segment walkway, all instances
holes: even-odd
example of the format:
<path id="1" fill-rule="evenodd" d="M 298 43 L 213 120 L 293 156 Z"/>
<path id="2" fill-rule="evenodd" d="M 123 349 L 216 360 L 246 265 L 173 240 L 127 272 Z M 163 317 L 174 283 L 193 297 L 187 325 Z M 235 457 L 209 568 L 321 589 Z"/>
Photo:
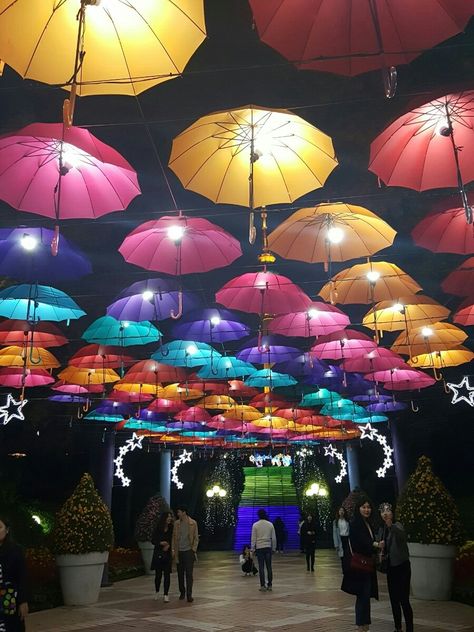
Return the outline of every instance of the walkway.
<path id="1" fill-rule="evenodd" d="M 304 558 L 294 553 L 274 556 L 274 590 L 270 593 L 259 593 L 258 578 L 241 576 L 236 557 L 229 553 L 202 553 L 195 569 L 194 603 L 179 601 L 177 596 L 176 573 L 172 577 L 171 600 L 169 604 L 153 600 L 153 578 L 149 576 L 116 583 L 113 587 L 102 590 L 99 604 L 88 607 L 62 608 L 31 614 L 28 623 L 28 632 L 67 632 L 77 630 L 104 632 L 190 632 L 194 631 L 211 632 L 229 631 L 234 632 L 353 632 L 353 598 L 340 592 L 340 564 L 333 551 L 317 551 L 317 571 L 312 575 L 306 572 Z M 454 602 L 427 602 L 413 600 L 416 632 L 474 632 L 474 608 Z M 371 632 L 394 632 L 384 577 L 380 576 L 381 600 L 373 605 Z"/>

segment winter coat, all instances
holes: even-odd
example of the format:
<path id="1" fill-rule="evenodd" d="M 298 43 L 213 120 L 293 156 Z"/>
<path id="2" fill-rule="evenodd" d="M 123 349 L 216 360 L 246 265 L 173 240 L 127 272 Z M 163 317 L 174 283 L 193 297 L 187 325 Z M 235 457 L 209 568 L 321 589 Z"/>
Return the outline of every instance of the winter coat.
<path id="1" fill-rule="evenodd" d="M 371 534 L 363 519 L 356 519 L 350 523 L 349 541 L 353 552 L 366 556 L 373 556 L 375 561 L 375 550 L 373 544 L 375 540 L 373 530 Z M 352 570 L 350 567 L 350 558 L 345 565 L 345 570 L 341 588 L 343 591 L 353 595 L 359 595 L 361 594 L 367 578 L 368 572 Z M 378 588 L 376 572 L 374 567 L 374 571 L 370 573 L 371 589 L 371 597 L 378 599 Z"/>
<path id="2" fill-rule="evenodd" d="M 171 573 L 172 556 L 171 543 L 172 545 L 173 524 L 169 524 L 166 532 L 158 526 L 156 527 L 151 540 L 155 547 L 154 550 L 151 565 L 151 570 L 162 569 Z M 165 541 L 169 544 L 169 548 L 165 551 L 159 543 Z"/>
<path id="3" fill-rule="evenodd" d="M 23 552 L 20 547 L 12 543 L 0 545 L 0 630 L 6 630 L 6 632 L 21 632 L 25 629 L 24 624 L 18 615 L 18 606 L 23 603 L 28 602 L 28 594 L 26 578 L 26 564 Z"/>
<path id="4" fill-rule="evenodd" d="M 316 546 L 316 524 L 314 520 L 310 522 L 305 520 L 301 527 L 301 535 L 303 547 L 306 549 L 314 549 Z"/>

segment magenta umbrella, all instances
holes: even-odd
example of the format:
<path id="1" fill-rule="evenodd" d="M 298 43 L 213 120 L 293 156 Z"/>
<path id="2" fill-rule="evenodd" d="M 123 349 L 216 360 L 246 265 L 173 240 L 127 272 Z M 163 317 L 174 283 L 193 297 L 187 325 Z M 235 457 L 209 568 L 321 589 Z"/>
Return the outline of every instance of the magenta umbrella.
<path id="1" fill-rule="evenodd" d="M 205 409 L 198 406 L 194 406 L 179 412 L 174 416 L 175 420 L 183 422 L 194 422 L 205 423 L 212 420 L 211 415 Z"/>
<path id="2" fill-rule="evenodd" d="M 54 382 L 54 378 L 46 370 L 42 369 L 14 368 L 6 367 L 0 369 L 0 385 L 4 387 L 19 389 L 34 387 L 39 387 L 48 385 Z"/>
<path id="3" fill-rule="evenodd" d="M 384 383 L 384 387 L 391 390 L 412 390 L 425 387 L 422 384 L 426 383 L 426 387 L 433 384 L 437 381 L 421 371 L 409 368 L 401 367 L 388 370 L 378 371 L 364 375 L 364 378 L 373 381 L 380 383 Z"/>
<path id="4" fill-rule="evenodd" d="M 367 373 L 382 372 L 399 367 L 409 368 L 401 356 L 388 349 L 382 348 L 377 348 L 353 358 L 345 360 L 340 366 L 347 372 L 356 372 Z"/>
<path id="5" fill-rule="evenodd" d="M 65 127 L 61 124 L 50 124 L 34 123 L 14 133 L 0 138 L 0 197 L 16 209 L 56 219 L 96 218 L 111 212 L 124 210 L 133 198 L 140 194 L 136 173 L 131 166 L 116 150 L 95 138 L 88 130 L 77 127 Z"/>
<path id="6" fill-rule="evenodd" d="M 363 333 L 350 329 L 335 332 L 331 334 L 319 337 L 316 343 L 311 349 L 311 353 L 319 359 L 345 359 L 354 358 L 377 348 L 377 345 L 372 338 Z"/>
<path id="7" fill-rule="evenodd" d="M 216 293 L 216 301 L 228 308 L 261 315 L 266 314 L 283 314 L 307 310 L 311 304 L 311 299 L 296 285 L 287 277 L 264 269 L 260 272 L 246 273 L 230 280 Z"/>
<path id="8" fill-rule="evenodd" d="M 345 328 L 350 325 L 350 319 L 346 314 L 336 307 L 322 302 L 312 302 L 308 308 L 304 311 L 280 315 L 273 319 L 270 323 L 268 328 L 271 333 L 293 337 L 307 337 L 325 335 L 338 331 Z"/>
<path id="9" fill-rule="evenodd" d="M 472 289 L 474 286 L 474 257 L 470 257 L 454 270 L 442 281 L 441 286 L 444 292 L 464 297 L 468 296 L 472 293 Z"/>

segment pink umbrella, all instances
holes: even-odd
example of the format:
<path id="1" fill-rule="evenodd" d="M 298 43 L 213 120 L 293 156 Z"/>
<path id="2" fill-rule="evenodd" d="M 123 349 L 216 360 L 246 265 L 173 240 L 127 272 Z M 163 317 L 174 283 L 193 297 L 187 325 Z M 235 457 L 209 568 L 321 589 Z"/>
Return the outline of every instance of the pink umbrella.
<path id="1" fill-rule="evenodd" d="M 212 417 L 212 420 L 207 422 L 206 424 L 208 427 L 220 430 L 239 430 L 241 431 L 245 428 L 243 422 L 237 419 L 231 419 L 227 418 L 220 414 Z"/>
<path id="2" fill-rule="evenodd" d="M 408 367 L 402 357 L 389 349 L 381 348 L 377 348 L 353 358 L 346 360 L 341 364 L 341 368 L 348 372 L 356 372 L 367 373 L 382 372 L 399 367 Z"/>
<path id="3" fill-rule="evenodd" d="M 258 389 L 245 385 L 243 381 L 239 380 L 228 380 L 229 388 L 228 394 L 233 397 L 239 399 L 249 399 L 255 396 L 259 393 Z"/>
<path id="4" fill-rule="evenodd" d="M 198 406 L 194 406 L 179 412 L 174 416 L 175 420 L 183 422 L 191 422 L 206 423 L 212 420 L 212 416 L 205 409 Z"/>
<path id="5" fill-rule="evenodd" d="M 69 360 L 69 364 L 81 368 L 118 368 L 132 364 L 136 361 L 132 356 L 124 355 L 123 350 L 119 347 L 95 344 L 89 344 L 78 350 Z"/>
<path id="6" fill-rule="evenodd" d="M 65 127 L 61 124 L 48 124 L 34 123 L 10 135 L 0 137 L 0 197 L 16 209 L 56 219 L 87 218 L 96 218 L 108 213 L 125 209 L 133 198 L 140 194 L 136 173 L 127 161 L 114 149 L 95 138 L 88 130 L 77 127 Z"/>
<path id="7" fill-rule="evenodd" d="M 431 212 L 415 226 L 411 233 L 414 241 L 418 245 L 436 253 L 474 254 L 474 226 L 465 222 L 465 209 L 456 205 L 457 200 L 450 202 L 448 206 L 444 202 L 444 210 Z M 472 206 L 474 202 L 474 197 L 471 193 L 468 197 L 468 202 Z"/>
<path id="8" fill-rule="evenodd" d="M 441 284 L 442 290 L 448 293 L 464 297 L 470 295 L 474 286 L 474 257 L 471 257 L 465 261 L 446 277 Z"/>
<path id="9" fill-rule="evenodd" d="M 365 334 L 352 329 L 348 329 L 335 332 L 331 334 L 318 338 L 317 343 L 311 348 L 311 352 L 319 359 L 345 359 L 354 358 L 377 348 L 377 346 L 373 339 Z"/>
<path id="10" fill-rule="evenodd" d="M 172 400 L 164 398 L 156 398 L 147 408 L 147 410 L 157 413 L 162 413 L 169 414 L 178 413 L 182 411 L 188 410 L 189 407 L 183 401 L 179 400 Z"/>
<path id="11" fill-rule="evenodd" d="M 365 379 L 384 384 L 387 388 L 395 390 L 395 385 L 400 384 L 415 383 L 420 381 L 431 380 L 431 378 L 424 372 L 402 366 L 399 368 L 395 368 L 388 370 L 384 370 L 368 373 L 364 377 Z M 399 390 L 411 390 L 409 389 L 396 389 Z M 430 383 L 433 383 L 437 380 L 434 380 Z M 419 388 L 417 386 L 412 388 Z"/>
<path id="12" fill-rule="evenodd" d="M 113 389 L 108 396 L 110 400 L 123 403 L 140 403 L 150 401 L 153 399 L 153 395 L 151 394 L 135 391 L 137 392 L 132 391 L 132 392 Z"/>
<path id="13" fill-rule="evenodd" d="M 264 314 L 282 314 L 303 311 L 309 308 L 311 304 L 311 299 L 296 285 L 288 278 L 265 269 L 260 272 L 246 273 L 230 280 L 216 293 L 216 301 L 229 308 L 251 313 Z"/>
<path id="14" fill-rule="evenodd" d="M 44 369 L 27 369 L 4 367 L 6 368 L 0 368 L 0 385 L 4 387 L 19 389 L 23 389 L 25 387 L 36 387 L 45 386 L 54 382 L 54 378 Z"/>
<path id="15" fill-rule="evenodd" d="M 279 334 L 292 337 L 307 337 L 325 335 L 341 330 L 350 325 L 350 318 L 339 309 L 329 304 L 321 302 L 312 302 L 307 310 L 294 313 L 285 314 L 278 316 L 271 321 L 268 328 L 271 333 Z"/>
<path id="16" fill-rule="evenodd" d="M 437 383 L 435 379 L 420 371 L 416 372 L 413 372 L 418 374 L 408 379 L 392 380 L 383 384 L 384 388 L 388 390 L 399 391 L 403 391 L 420 390 L 431 386 Z"/>
<path id="17" fill-rule="evenodd" d="M 465 326 L 474 325 L 474 296 L 469 296 L 471 297 L 466 298 L 456 311 L 453 316 L 453 321 L 457 323 Z"/>
<path id="18" fill-rule="evenodd" d="M 268 407 L 275 408 L 287 408 L 290 402 L 282 397 L 281 397 L 270 392 L 263 392 L 254 397 L 249 403 L 249 405 L 255 408 L 260 409 L 264 409 Z"/>
<path id="19" fill-rule="evenodd" d="M 103 393 L 103 384 L 89 384 L 87 388 L 78 384 L 69 383 L 62 380 L 58 380 L 52 387 L 52 390 L 68 394 L 77 395 L 87 394 L 94 393 Z"/>

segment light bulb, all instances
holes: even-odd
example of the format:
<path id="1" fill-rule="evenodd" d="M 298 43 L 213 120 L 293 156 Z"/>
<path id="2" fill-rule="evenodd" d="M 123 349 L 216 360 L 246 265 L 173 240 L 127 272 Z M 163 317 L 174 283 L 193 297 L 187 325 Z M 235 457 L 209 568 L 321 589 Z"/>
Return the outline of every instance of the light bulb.
<path id="1" fill-rule="evenodd" d="M 210 498 L 214 496 L 214 493 L 212 489 L 208 489 L 206 492 L 206 496 Z"/>
<path id="2" fill-rule="evenodd" d="M 221 318 L 217 315 L 210 317 L 210 321 L 213 326 L 216 326 L 220 324 L 221 322 Z"/>
<path id="3" fill-rule="evenodd" d="M 318 483 L 314 483 L 311 485 L 311 489 L 315 491 L 316 493 L 319 489 L 320 488 Z"/>
<path id="4" fill-rule="evenodd" d="M 38 244 L 38 240 L 33 236 L 26 233 L 21 237 L 20 241 L 21 245 L 25 250 L 30 251 L 34 250 Z"/>
<path id="5" fill-rule="evenodd" d="M 214 485 L 212 488 L 212 491 L 215 493 L 219 493 L 220 487 L 218 485 Z"/>
<path id="6" fill-rule="evenodd" d="M 344 231 L 339 227 L 333 226 L 328 229 L 327 234 L 327 238 L 331 243 L 336 244 L 340 243 L 343 240 L 344 236 Z"/>
<path id="7" fill-rule="evenodd" d="M 82 155 L 86 154 L 72 145 L 67 143 L 63 143 L 62 150 L 62 154 L 61 159 L 63 167 L 66 171 L 66 172 L 73 168 L 77 168 L 80 164 Z"/>
<path id="8" fill-rule="evenodd" d="M 186 348 L 186 353 L 189 355 L 193 355 L 197 353 L 198 350 L 196 346 L 197 345 L 191 344 Z"/>
<path id="9" fill-rule="evenodd" d="M 367 272 L 366 276 L 369 281 L 369 282 L 374 283 L 381 277 L 380 272 L 379 272 L 375 270 L 369 270 L 371 271 Z"/>
<path id="10" fill-rule="evenodd" d="M 445 137 L 448 137 L 450 134 L 452 129 L 448 120 L 445 116 L 442 116 L 438 121 L 435 127 L 435 131 L 437 135 Z"/>
<path id="11" fill-rule="evenodd" d="M 232 368 L 232 362 L 229 360 L 227 360 L 225 366 L 225 368 L 229 369 Z"/>
<path id="12" fill-rule="evenodd" d="M 404 308 L 404 305 L 400 303 L 396 303 L 392 306 L 392 310 L 398 312 L 403 312 Z"/>
<path id="13" fill-rule="evenodd" d="M 265 418 L 266 420 L 271 422 L 272 420 L 272 416 L 270 414 L 266 414 L 268 415 L 265 415 Z"/>
<path id="14" fill-rule="evenodd" d="M 322 497 L 327 496 L 327 490 L 323 488 L 320 488 L 318 493 L 320 497 L 321 495 Z"/>
<path id="15" fill-rule="evenodd" d="M 123 328 L 128 328 L 130 326 L 130 322 L 128 321 L 122 321 L 122 323 L 121 323 Z"/>
<path id="16" fill-rule="evenodd" d="M 169 239 L 175 242 L 177 242 L 181 240 L 184 234 L 185 230 L 186 229 L 182 226 L 178 225 L 173 225 L 167 228 L 167 235 Z"/>
<path id="17" fill-rule="evenodd" d="M 320 311 L 315 308 L 310 308 L 307 312 L 307 314 L 309 318 L 313 318 L 317 316 L 319 312 Z"/>
<path id="18" fill-rule="evenodd" d="M 152 291 L 150 290 L 145 290 L 142 294 L 142 298 L 145 300 L 150 301 L 152 300 L 154 295 Z"/>
<path id="19" fill-rule="evenodd" d="M 428 327 L 423 327 L 421 332 L 424 337 L 428 337 L 434 334 L 432 328 Z"/>
<path id="20" fill-rule="evenodd" d="M 313 492 L 311 489 L 311 488 L 306 490 L 305 495 L 309 497 L 313 496 Z"/>
<path id="21" fill-rule="evenodd" d="M 219 497 L 225 497 L 227 493 L 226 490 L 222 489 L 220 489 L 218 493 Z"/>

